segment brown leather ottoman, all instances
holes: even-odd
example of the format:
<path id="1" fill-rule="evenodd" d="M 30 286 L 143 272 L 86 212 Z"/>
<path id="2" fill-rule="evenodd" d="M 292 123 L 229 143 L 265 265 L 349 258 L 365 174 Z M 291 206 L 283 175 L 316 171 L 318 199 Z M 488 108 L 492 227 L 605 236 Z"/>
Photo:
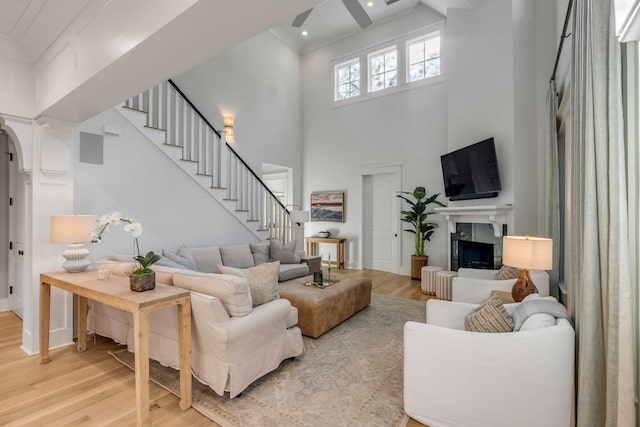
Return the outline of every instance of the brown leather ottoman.
<path id="1" fill-rule="evenodd" d="M 316 338 L 350 317 L 370 304 L 372 284 L 370 279 L 357 277 L 352 279 L 347 275 L 336 275 L 335 279 L 340 281 L 325 288 L 320 288 L 313 286 L 304 286 L 305 282 L 314 280 L 312 276 L 308 276 L 288 281 L 279 287 L 279 296 L 288 300 L 298 309 L 298 325 L 305 336 Z"/>

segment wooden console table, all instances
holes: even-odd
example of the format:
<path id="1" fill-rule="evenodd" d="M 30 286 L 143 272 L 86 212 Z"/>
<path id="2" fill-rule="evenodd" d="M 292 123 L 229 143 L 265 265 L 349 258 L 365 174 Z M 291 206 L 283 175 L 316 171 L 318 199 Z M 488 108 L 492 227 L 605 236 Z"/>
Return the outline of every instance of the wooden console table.
<path id="1" fill-rule="evenodd" d="M 306 255 L 318 256 L 318 244 L 322 243 L 325 244 L 334 244 L 336 248 L 337 259 L 334 261 L 330 261 L 330 265 L 336 265 L 338 269 L 344 268 L 344 244 L 347 238 L 335 238 L 327 237 L 329 238 L 315 237 L 305 237 L 305 251 Z"/>
<path id="2" fill-rule="evenodd" d="M 189 291 L 156 283 L 155 289 L 138 293 L 130 290 L 128 277 L 114 276 L 107 280 L 98 280 L 98 272 L 69 273 L 65 272 L 40 274 L 40 355 L 42 364 L 49 362 L 50 302 L 51 285 L 77 295 L 77 351 L 86 351 L 87 298 L 133 313 L 135 340 L 135 378 L 137 417 L 137 426 L 149 425 L 149 320 L 151 312 L 173 305 L 178 305 L 178 321 L 180 360 L 180 407 L 183 411 L 191 407 L 192 400 L 191 375 L 191 312 Z"/>

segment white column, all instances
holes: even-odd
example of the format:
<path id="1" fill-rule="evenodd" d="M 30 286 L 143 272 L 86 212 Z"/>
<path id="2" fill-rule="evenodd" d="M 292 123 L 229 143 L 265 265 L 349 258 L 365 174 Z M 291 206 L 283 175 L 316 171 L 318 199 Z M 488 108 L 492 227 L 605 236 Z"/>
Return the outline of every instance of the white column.
<path id="1" fill-rule="evenodd" d="M 73 124 L 52 119 L 40 118 L 33 126 L 33 167 L 31 186 L 31 234 L 26 251 L 27 258 L 31 265 L 31 282 L 25 285 L 25 304 L 23 330 L 23 349 L 30 354 L 39 352 L 39 273 L 61 270 L 63 245 L 49 243 L 50 219 L 51 215 L 73 214 L 73 173 L 72 169 L 73 137 Z M 73 343 L 73 326 L 72 295 L 58 289 L 52 289 L 51 300 L 50 346 L 53 348 Z"/>

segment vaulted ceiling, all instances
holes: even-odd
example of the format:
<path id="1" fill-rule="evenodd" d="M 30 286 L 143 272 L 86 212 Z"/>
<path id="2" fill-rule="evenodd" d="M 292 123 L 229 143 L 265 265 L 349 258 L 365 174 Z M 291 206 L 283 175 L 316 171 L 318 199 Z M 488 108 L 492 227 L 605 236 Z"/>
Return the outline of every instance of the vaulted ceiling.
<path id="1" fill-rule="evenodd" d="M 16 44 L 26 61 L 34 63 L 92 0 L 0 0 L 0 37 Z M 301 28 L 291 27 L 295 15 L 272 30 L 300 52 L 308 51 L 316 46 L 353 34 L 361 30 L 340 0 L 326 0 L 316 6 Z M 373 21 L 373 26 L 404 13 L 408 13 L 421 3 L 445 15 L 448 8 L 465 8 L 474 7 L 480 0 L 398 0 L 387 5 L 385 0 L 358 0 Z M 308 32 L 307 36 L 302 35 L 303 30 Z"/>

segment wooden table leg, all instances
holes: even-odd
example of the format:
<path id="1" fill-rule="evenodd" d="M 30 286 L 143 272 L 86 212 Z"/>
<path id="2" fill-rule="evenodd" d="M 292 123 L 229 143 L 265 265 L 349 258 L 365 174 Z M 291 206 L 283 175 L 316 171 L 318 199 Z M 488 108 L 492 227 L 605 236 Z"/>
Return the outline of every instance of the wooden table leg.
<path id="1" fill-rule="evenodd" d="M 87 348 L 86 341 L 87 319 L 87 298 L 77 295 L 77 335 L 78 333 L 77 342 L 77 352 L 84 352 Z"/>
<path id="2" fill-rule="evenodd" d="M 184 411 L 191 407 L 192 401 L 192 385 L 191 362 L 191 315 L 190 300 L 187 296 L 184 303 L 178 305 L 179 348 L 180 366 L 180 400 L 179 405 L 180 409 Z"/>
<path id="3" fill-rule="evenodd" d="M 144 311 L 133 312 L 134 323 L 135 357 L 135 383 L 136 393 L 137 423 L 138 426 L 146 426 L 150 424 L 149 405 L 149 313 Z"/>
<path id="4" fill-rule="evenodd" d="M 41 357 L 40 363 L 43 364 L 50 362 L 49 349 L 50 314 L 50 299 L 51 289 L 49 284 L 41 282 L 40 289 L 40 359 Z"/>

